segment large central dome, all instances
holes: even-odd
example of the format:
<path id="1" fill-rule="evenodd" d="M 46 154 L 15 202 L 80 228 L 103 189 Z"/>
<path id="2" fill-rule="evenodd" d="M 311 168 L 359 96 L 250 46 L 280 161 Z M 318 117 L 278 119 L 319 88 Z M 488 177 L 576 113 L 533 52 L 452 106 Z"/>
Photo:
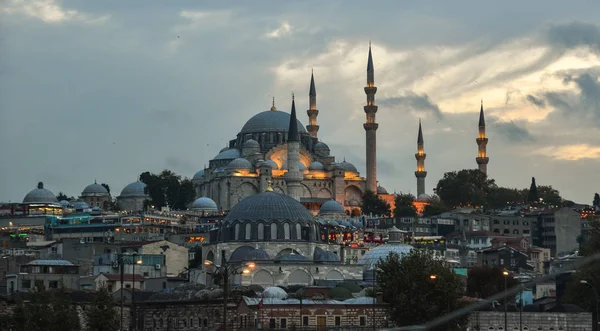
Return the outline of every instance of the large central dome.
<path id="1" fill-rule="evenodd" d="M 268 221 L 277 220 L 282 221 L 286 220 L 291 221 L 312 221 L 313 217 L 303 205 L 289 196 L 273 192 L 264 192 L 259 194 L 246 198 L 236 204 L 226 216 L 224 221 L 237 221 L 241 220 L 256 221 L 261 220 Z"/>
<path id="2" fill-rule="evenodd" d="M 273 111 L 265 111 L 257 114 L 248 120 L 243 127 L 240 133 L 244 134 L 247 133 L 279 132 L 287 132 L 289 128 L 290 114 L 286 112 L 271 110 Z M 300 121 L 297 121 L 298 127 L 298 131 L 301 133 L 306 133 L 306 129 Z"/>

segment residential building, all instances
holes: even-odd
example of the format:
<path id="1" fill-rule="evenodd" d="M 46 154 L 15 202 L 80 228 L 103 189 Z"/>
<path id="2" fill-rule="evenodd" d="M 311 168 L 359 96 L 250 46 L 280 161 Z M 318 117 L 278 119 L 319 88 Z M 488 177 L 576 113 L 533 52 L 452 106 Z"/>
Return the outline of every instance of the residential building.
<path id="1" fill-rule="evenodd" d="M 20 267 L 20 272 L 17 274 L 7 274 L 7 291 L 9 295 L 16 292 L 27 292 L 36 288 L 43 289 L 79 289 L 79 281 L 78 266 L 66 260 L 34 260 Z"/>
<path id="2" fill-rule="evenodd" d="M 579 246 L 577 239 L 581 234 L 581 218 L 579 213 L 567 207 L 564 207 L 559 209 L 545 210 L 531 213 L 526 215 L 526 218 L 530 219 L 532 229 L 531 236 L 533 245 L 545 248 L 549 248 L 553 257 L 578 250 Z"/>
<path id="3" fill-rule="evenodd" d="M 143 290 L 145 286 L 145 278 L 138 274 L 133 275 L 131 274 L 123 274 L 123 282 L 121 282 L 121 274 L 100 274 L 94 278 L 93 283 L 95 285 L 94 290 L 98 290 L 102 288 L 107 288 L 108 292 L 112 292 L 117 291 L 124 287 L 125 289 L 129 289 L 133 288 L 137 290 Z"/>

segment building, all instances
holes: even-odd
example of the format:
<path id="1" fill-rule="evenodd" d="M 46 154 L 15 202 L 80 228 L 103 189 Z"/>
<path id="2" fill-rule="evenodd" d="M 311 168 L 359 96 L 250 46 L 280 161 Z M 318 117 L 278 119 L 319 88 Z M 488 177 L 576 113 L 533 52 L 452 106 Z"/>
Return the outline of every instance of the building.
<path id="1" fill-rule="evenodd" d="M 137 290 L 144 290 L 145 286 L 145 277 L 138 274 L 123 274 L 123 282 L 121 282 L 121 274 L 101 274 L 93 278 L 91 285 L 93 286 L 92 290 L 99 290 L 102 288 L 106 288 L 108 291 L 110 293 L 121 290 L 122 288 L 129 289 L 133 288 Z"/>
<path id="2" fill-rule="evenodd" d="M 533 270 L 534 266 L 528 264 L 528 255 L 519 250 L 507 245 L 506 246 L 492 247 L 480 250 L 477 253 L 478 257 L 478 261 L 480 265 L 499 267 L 514 272 L 520 272 L 524 270 Z"/>
<path id="3" fill-rule="evenodd" d="M 125 186 L 117 198 L 117 203 L 118 207 L 122 210 L 131 211 L 140 211 L 144 209 L 145 205 L 149 199 L 149 195 L 146 191 L 146 185 L 138 180 Z"/>
<path id="4" fill-rule="evenodd" d="M 89 185 L 85 187 L 81 194 L 80 199 L 85 202 L 88 206 L 92 208 L 96 207 L 100 208 L 104 210 L 108 210 L 112 201 L 110 194 L 104 186 L 99 184 L 95 181 L 94 183 Z"/>
<path id="5" fill-rule="evenodd" d="M 27 292 L 36 288 L 41 289 L 79 289 L 79 267 L 68 261 L 64 260 L 34 260 L 20 267 L 20 272 L 17 274 L 7 274 L 7 292 L 10 294 L 17 292 Z"/>
<path id="6" fill-rule="evenodd" d="M 509 216 L 491 215 L 490 230 L 496 233 L 508 236 L 517 236 L 515 237 L 524 236 L 529 237 L 531 234 L 531 226 L 530 224 L 531 220 L 517 215 L 513 216 Z"/>
<path id="7" fill-rule="evenodd" d="M 526 215 L 527 219 L 531 220 L 531 237 L 533 245 L 545 248 L 549 248 L 553 257 L 563 254 L 568 254 L 579 249 L 579 244 L 576 239 L 581 235 L 581 227 L 580 214 L 564 206 L 563 208 L 538 211 Z"/>

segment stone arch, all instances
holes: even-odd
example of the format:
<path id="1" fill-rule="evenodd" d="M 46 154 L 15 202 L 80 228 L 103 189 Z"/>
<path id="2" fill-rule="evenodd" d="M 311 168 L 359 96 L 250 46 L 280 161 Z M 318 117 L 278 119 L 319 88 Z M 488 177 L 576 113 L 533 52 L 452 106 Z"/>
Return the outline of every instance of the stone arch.
<path id="1" fill-rule="evenodd" d="M 274 278 L 271 273 L 265 270 L 258 270 L 252 277 L 252 284 L 260 285 L 264 287 L 267 286 L 273 286 L 274 284 Z"/>
<path id="2" fill-rule="evenodd" d="M 284 194 L 285 194 L 285 190 L 281 187 L 279 186 L 275 186 L 277 187 L 273 187 L 273 191 L 277 193 Z"/>
<path id="3" fill-rule="evenodd" d="M 243 182 L 238 188 L 238 194 L 241 200 L 250 196 L 252 196 L 258 194 L 258 189 L 253 183 L 247 182 Z"/>
<path id="4" fill-rule="evenodd" d="M 331 199 L 333 198 L 333 194 L 332 193 L 329 189 L 325 188 L 321 188 L 317 193 L 317 197 L 320 198 L 324 198 Z"/>
<path id="5" fill-rule="evenodd" d="M 304 184 L 301 184 L 302 190 L 301 197 L 306 198 L 312 198 L 312 193 L 310 189 Z"/>
<path id="6" fill-rule="evenodd" d="M 342 273 L 336 269 L 333 269 L 328 272 L 326 276 L 326 280 L 344 280 L 344 277 Z"/>
<path id="7" fill-rule="evenodd" d="M 212 251 L 208 251 L 206 258 L 206 260 L 210 261 L 215 262 L 215 256 L 213 251 L 211 250 Z"/>
<path id="8" fill-rule="evenodd" d="M 281 144 L 276 146 L 269 150 L 265 156 L 265 160 L 273 160 L 279 166 L 280 170 L 287 159 L 287 143 L 285 144 Z M 299 151 L 299 161 L 304 164 L 307 168 L 312 162 L 312 154 L 301 145 Z"/>
<path id="9" fill-rule="evenodd" d="M 303 269 L 297 269 L 290 273 L 290 274 L 287 279 L 287 285 L 311 285 L 312 283 L 312 277 L 308 272 Z"/>
<path id="10" fill-rule="evenodd" d="M 344 193 L 345 191 L 345 200 L 351 205 L 360 205 L 362 201 L 362 192 L 357 186 L 353 185 L 350 185 L 345 188 Z"/>

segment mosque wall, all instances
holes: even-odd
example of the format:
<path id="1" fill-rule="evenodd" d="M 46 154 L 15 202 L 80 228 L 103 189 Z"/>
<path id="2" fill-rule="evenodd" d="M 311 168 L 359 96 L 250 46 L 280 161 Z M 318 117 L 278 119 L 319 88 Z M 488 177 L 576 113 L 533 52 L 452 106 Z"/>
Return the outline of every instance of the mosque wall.
<path id="1" fill-rule="evenodd" d="M 242 246 L 249 246 L 264 250 L 269 256 L 273 260 L 281 253 L 285 252 L 287 250 L 292 250 L 296 253 L 304 256 L 310 261 L 312 261 L 314 250 L 318 247 L 326 251 L 330 251 L 340 256 L 341 254 L 341 246 L 323 243 L 307 242 L 279 242 L 269 241 L 267 242 L 232 242 L 211 244 L 203 247 L 202 251 L 203 257 L 203 261 L 208 259 L 219 264 L 222 260 L 221 254 L 224 249 L 226 261 L 228 260 L 232 253 L 238 248 Z"/>
<path id="2" fill-rule="evenodd" d="M 363 265 L 349 265 L 330 263 L 311 263 L 304 265 L 297 263 L 292 263 L 262 264 L 258 261 L 254 270 L 248 274 L 238 275 L 234 281 L 237 284 L 245 286 L 253 284 L 264 287 L 271 286 L 278 286 L 301 285 L 314 284 L 316 280 L 363 280 Z"/>

